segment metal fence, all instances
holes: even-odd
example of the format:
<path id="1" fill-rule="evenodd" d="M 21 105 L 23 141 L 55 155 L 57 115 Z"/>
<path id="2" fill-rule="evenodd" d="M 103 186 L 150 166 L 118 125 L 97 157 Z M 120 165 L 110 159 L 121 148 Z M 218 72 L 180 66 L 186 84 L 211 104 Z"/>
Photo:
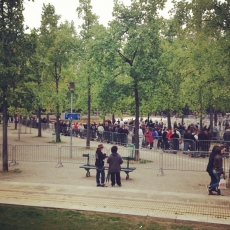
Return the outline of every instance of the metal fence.
<path id="1" fill-rule="evenodd" d="M 206 168 L 210 151 L 189 151 L 185 152 L 181 151 L 169 150 L 162 151 L 161 149 L 141 149 L 137 151 L 134 147 L 130 145 L 129 147 L 119 147 L 118 153 L 123 157 L 131 157 L 137 160 L 132 160 L 128 163 L 133 167 L 140 168 L 158 170 L 161 174 L 165 170 L 194 171 L 198 171 L 202 172 L 206 171 Z M 87 158 L 82 155 L 84 154 L 90 154 L 90 164 L 94 164 L 95 160 L 95 154 L 96 148 L 92 148 L 88 149 L 84 147 L 75 146 L 71 146 L 39 145 L 8 145 L 8 157 L 9 163 L 28 162 L 52 162 L 56 163 L 56 166 L 63 166 L 63 164 L 71 163 L 72 164 L 86 164 Z M 228 153 L 223 156 L 223 166 L 226 173 L 227 173 L 230 167 L 230 162 Z M 104 151 L 108 156 L 110 154 L 110 150 L 105 148 Z M 2 159 L 2 146 L 0 146 L 0 155 Z M 134 154 L 138 153 L 138 157 Z M 126 162 L 124 160 L 124 165 Z"/>

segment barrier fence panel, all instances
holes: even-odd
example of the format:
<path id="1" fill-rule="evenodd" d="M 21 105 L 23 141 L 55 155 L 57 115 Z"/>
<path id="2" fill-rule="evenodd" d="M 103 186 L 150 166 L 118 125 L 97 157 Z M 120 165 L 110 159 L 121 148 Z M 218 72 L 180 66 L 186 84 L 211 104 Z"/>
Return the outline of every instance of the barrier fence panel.
<path id="1" fill-rule="evenodd" d="M 163 153 L 163 163 L 162 168 L 165 170 L 170 170 L 189 171 L 205 171 L 208 162 L 208 158 L 204 158 L 192 157 L 191 156 L 196 154 L 198 152 L 191 151 L 188 153 L 185 152 L 181 153 L 182 152 L 175 154 L 175 152 L 170 150 L 169 150 L 164 152 Z M 199 154 L 207 154 L 207 152 L 202 152 L 204 153 L 199 152 Z"/>
<path id="2" fill-rule="evenodd" d="M 197 143 L 198 143 L 197 146 L 197 150 L 202 151 L 212 151 L 213 147 L 216 146 L 224 146 L 226 148 L 226 152 L 229 153 L 230 149 L 229 147 L 230 145 L 230 141 L 218 140 L 198 140 Z"/>
<path id="3" fill-rule="evenodd" d="M 159 170 L 160 164 L 160 156 L 161 150 L 153 149 L 155 150 L 145 149 L 140 149 L 138 150 L 133 147 L 135 146 L 129 146 L 131 147 L 124 148 L 120 148 L 118 149 L 118 153 L 123 157 L 130 157 L 135 159 L 129 161 L 130 167 L 143 168 L 149 168 L 157 170 Z M 127 161 L 126 159 L 123 164 L 124 166 L 127 162 Z"/>
<path id="4" fill-rule="evenodd" d="M 16 145 L 15 148 L 16 161 L 20 161 L 39 162 L 57 162 L 59 161 L 58 156 L 58 147 L 54 145 L 50 146 L 51 145 Z"/>
<path id="5" fill-rule="evenodd" d="M 134 145 L 130 144 L 126 146 L 128 147 L 118 146 L 118 153 L 123 157 L 128 157 L 133 158 L 129 160 L 130 167 L 143 168 L 157 170 L 167 170 L 192 171 L 197 171 L 205 172 L 211 151 L 185 151 L 170 149 L 171 150 L 153 149 L 135 149 Z M 83 154 L 90 154 L 90 164 L 95 164 L 95 157 L 96 147 L 90 147 L 88 150 L 86 147 L 74 146 L 63 146 L 59 147 L 54 145 L 8 145 L 8 160 L 14 163 L 19 161 L 36 162 L 55 162 L 61 165 L 64 163 L 87 164 L 87 157 L 84 157 Z M 228 153 L 223 156 L 223 167 L 226 173 L 229 173 L 230 161 Z M 209 149 L 215 145 L 223 145 L 223 142 L 209 142 L 210 145 Z M 110 149 L 104 148 L 102 152 L 109 156 L 111 153 Z M 0 155 L 2 159 L 2 145 L 0 145 Z M 124 160 L 124 166 L 128 161 Z M 105 166 L 107 161 L 105 158 Z"/>
<path id="6" fill-rule="evenodd" d="M 86 147 L 78 146 L 62 146 L 60 152 L 60 157 L 61 155 L 60 161 L 61 165 L 63 163 L 71 163 L 82 164 L 86 164 L 87 162 L 87 157 L 84 157 L 83 154 L 90 154 L 90 159 L 89 157 L 90 162 L 89 163 L 94 165 L 95 163 L 95 159 L 96 147 L 90 147 L 88 150 Z M 106 153 L 107 156 L 108 154 L 109 150 L 105 148 L 101 151 L 104 153 Z"/>

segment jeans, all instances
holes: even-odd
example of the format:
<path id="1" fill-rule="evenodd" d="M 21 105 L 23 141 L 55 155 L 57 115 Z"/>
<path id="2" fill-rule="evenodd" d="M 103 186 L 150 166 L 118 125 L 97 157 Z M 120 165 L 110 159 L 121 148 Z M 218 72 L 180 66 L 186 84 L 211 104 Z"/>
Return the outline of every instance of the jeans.
<path id="1" fill-rule="evenodd" d="M 217 182 L 216 176 L 212 173 L 210 176 L 211 179 L 210 184 L 210 188 L 212 184 L 216 184 Z"/>
<path id="2" fill-rule="evenodd" d="M 215 170 L 214 168 L 213 170 L 213 183 L 211 184 L 210 182 L 210 187 L 214 189 L 219 186 L 220 178 L 221 173 L 220 172 Z"/>
<path id="3" fill-rule="evenodd" d="M 105 174 L 104 167 L 100 168 L 97 167 L 96 170 L 96 181 L 97 185 L 104 184 L 105 178 Z M 101 184 L 100 181 L 100 176 L 101 178 Z"/>
<path id="4" fill-rule="evenodd" d="M 185 155 L 188 150 L 189 146 L 189 142 L 185 141 L 184 144 L 183 152 Z"/>

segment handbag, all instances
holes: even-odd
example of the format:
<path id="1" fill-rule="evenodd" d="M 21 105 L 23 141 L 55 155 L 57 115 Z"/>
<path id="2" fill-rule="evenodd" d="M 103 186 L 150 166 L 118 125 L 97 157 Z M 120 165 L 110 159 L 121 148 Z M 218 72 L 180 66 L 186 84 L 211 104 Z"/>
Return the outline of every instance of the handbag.
<path id="1" fill-rule="evenodd" d="M 226 189 L 226 179 L 222 178 L 221 177 L 219 184 L 219 189 Z"/>

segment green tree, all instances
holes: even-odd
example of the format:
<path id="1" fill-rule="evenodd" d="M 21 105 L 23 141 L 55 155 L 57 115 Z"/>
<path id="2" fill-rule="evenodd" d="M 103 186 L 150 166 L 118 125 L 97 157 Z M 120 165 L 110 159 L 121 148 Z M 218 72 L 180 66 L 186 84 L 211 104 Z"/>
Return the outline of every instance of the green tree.
<path id="1" fill-rule="evenodd" d="M 74 81 L 67 76 L 65 76 L 63 70 L 69 66 L 70 62 L 74 55 L 74 51 L 76 48 L 77 41 L 75 29 L 73 23 L 64 22 L 59 25 L 58 24 L 60 16 L 55 14 L 55 9 L 52 5 L 48 4 L 49 5 L 43 5 L 42 20 L 41 19 L 40 34 L 41 50 L 44 55 L 43 61 L 46 63 L 45 73 L 47 78 L 47 80 L 51 87 L 52 94 L 52 99 L 55 105 L 56 121 L 56 128 L 59 127 L 60 121 L 60 113 L 65 106 L 66 95 L 68 88 L 68 81 Z M 60 130 L 57 128 L 56 131 L 56 142 L 60 142 Z M 65 87 L 61 87 L 64 83 Z"/>
<path id="2" fill-rule="evenodd" d="M 83 23 L 81 26 L 80 36 L 82 41 L 82 46 L 80 51 L 82 59 L 80 73 L 84 75 L 82 76 L 85 81 L 82 82 L 83 90 L 85 90 L 85 92 L 87 96 L 87 131 L 86 144 L 86 148 L 90 148 L 90 130 L 91 122 L 90 124 L 91 114 L 92 92 L 92 87 L 93 87 L 95 82 L 94 82 L 93 78 L 95 77 L 95 71 L 92 53 L 92 49 L 93 47 L 91 46 L 94 41 L 95 37 L 95 31 L 94 29 L 95 25 L 98 29 L 98 18 L 92 11 L 92 9 L 91 0 L 79 0 L 79 7 L 77 8 L 78 16 L 78 17 L 83 19 Z M 82 96 L 84 95 L 83 93 Z"/>
<path id="3" fill-rule="evenodd" d="M 154 83 L 158 75 L 158 69 L 156 64 L 161 53 L 159 43 L 159 17 L 156 11 L 164 6 L 165 1 L 137 1 L 133 0 L 130 6 L 126 6 L 115 0 L 114 10 L 113 13 L 114 19 L 110 24 L 110 35 L 113 39 L 113 53 L 111 56 L 114 64 L 113 68 L 117 67 L 114 72 L 119 72 L 124 72 L 123 76 L 127 76 L 128 79 L 120 84 L 120 88 L 119 92 L 126 92 L 125 97 L 133 97 L 135 104 L 135 114 L 136 118 L 135 125 L 135 145 L 136 149 L 139 149 L 139 133 L 138 135 L 139 126 L 140 108 L 142 104 L 148 97 L 150 93 L 155 88 Z M 140 158 L 138 150 L 136 153 L 136 159 Z M 120 55 L 120 60 L 116 57 Z M 108 64 L 112 64 L 110 59 Z M 108 94 L 112 91 L 108 90 Z"/>
<path id="4" fill-rule="evenodd" d="M 0 41 L 0 89 L 2 102 L 3 112 L 3 140 L 2 151 L 3 171 L 8 171 L 8 154 L 7 147 L 8 143 L 7 136 L 7 128 L 8 114 L 7 109 L 9 105 L 12 89 L 17 87 L 20 83 L 24 81 L 24 78 L 27 67 L 26 66 L 26 62 L 32 51 L 28 48 L 30 48 L 27 38 L 24 32 L 23 19 L 23 0 L 17 0 L 13 1 L 9 0 L 2 0 L 0 3 L 0 34 L 1 32 Z"/>

